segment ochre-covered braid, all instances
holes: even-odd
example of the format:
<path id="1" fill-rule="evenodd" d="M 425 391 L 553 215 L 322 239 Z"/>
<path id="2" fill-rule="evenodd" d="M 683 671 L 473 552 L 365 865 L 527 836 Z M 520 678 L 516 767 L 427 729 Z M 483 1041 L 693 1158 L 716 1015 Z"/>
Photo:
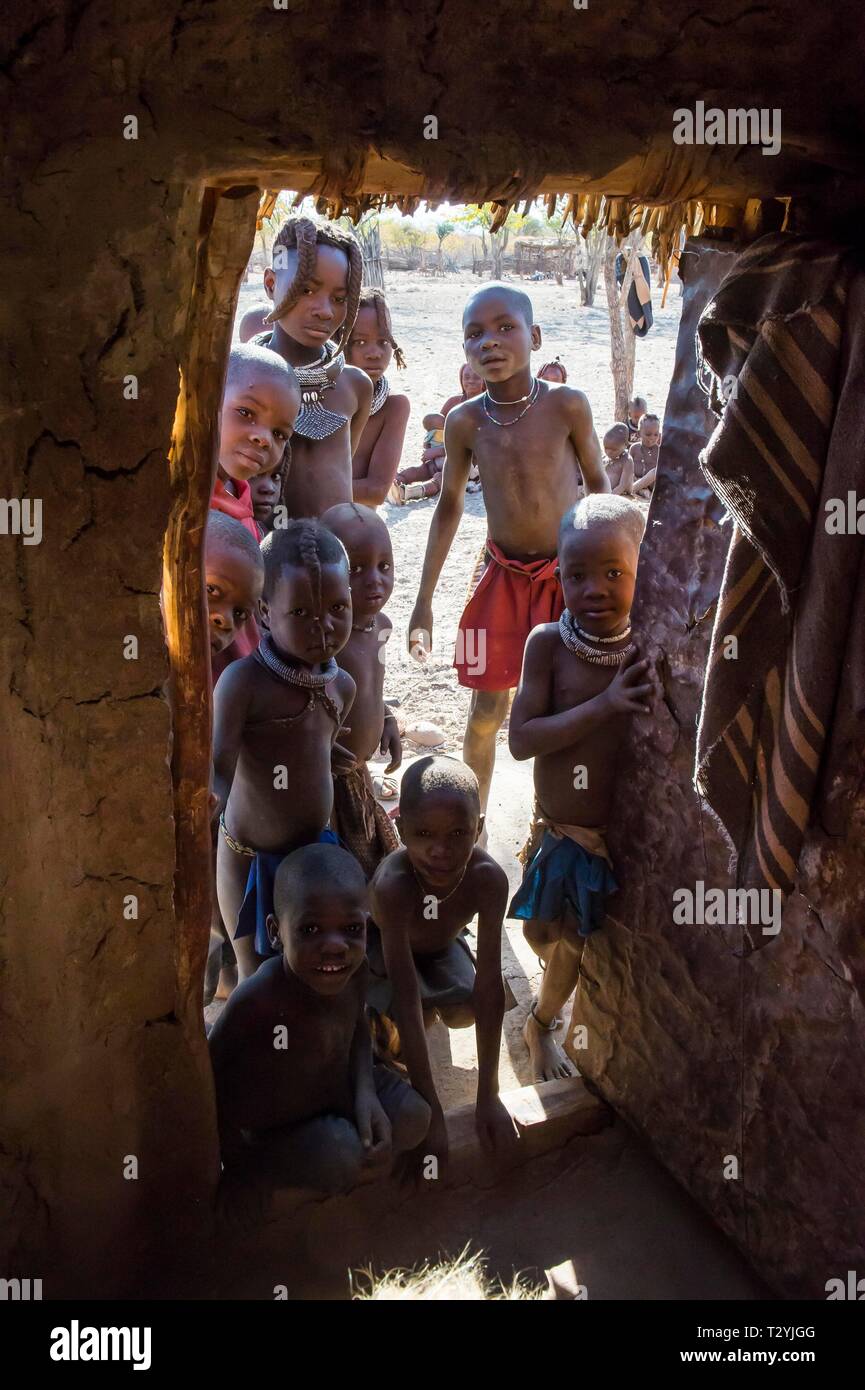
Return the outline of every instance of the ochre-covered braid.
<path id="1" fill-rule="evenodd" d="M 328 245 L 345 252 L 349 263 L 349 271 L 345 321 L 335 338 L 340 349 L 346 344 L 357 315 L 362 283 L 362 256 L 359 244 L 353 234 L 331 222 L 323 221 L 319 222 L 307 217 L 288 218 L 274 241 L 274 261 L 277 257 L 277 247 L 298 251 L 297 271 L 282 300 L 275 305 L 265 320 L 266 325 L 275 323 L 294 307 L 314 276 L 318 245 Z"/>
<path id="2" fill-rule="evenodd" d="M 318 543 L 318 527 L 316 521 L 303 519 L 302 530 L 298 538 L 298 545 L 301 557 L 309 576 L 312 589 L 315 608 L 320 610 L 321 604 L 321 567 Z"/>
<path id="3" fill-rule="evenodd" d="M 383 291 L 377 287 L 365 287 L 361 293 L 359 307 L 373 307 L 376 315 L 377 324 L 381 335 L 387 339 L 394 351 L 394 358 L 398 368 L 403 369 L 406 365 L 404 354 L 394 338 L 391 317 Z"/>

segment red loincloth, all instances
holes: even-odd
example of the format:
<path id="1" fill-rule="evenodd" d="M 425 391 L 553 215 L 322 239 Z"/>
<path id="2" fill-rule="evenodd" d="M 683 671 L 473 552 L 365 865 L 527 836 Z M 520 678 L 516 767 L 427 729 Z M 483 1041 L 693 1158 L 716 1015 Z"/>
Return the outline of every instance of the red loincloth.
<path id="1" fill-rule="evenodd" d="M 519 681 L 525 643 L 535 625 L 559 620 L 564 605 L 561 587 L 556 575 L 557 557 L 527 562 L 510 560 L 492 540 L 486 540 L 487 563 L 461 617 L 454 664 L 460 684 L 468 688 L 497 691 L 515 688 Z"/>

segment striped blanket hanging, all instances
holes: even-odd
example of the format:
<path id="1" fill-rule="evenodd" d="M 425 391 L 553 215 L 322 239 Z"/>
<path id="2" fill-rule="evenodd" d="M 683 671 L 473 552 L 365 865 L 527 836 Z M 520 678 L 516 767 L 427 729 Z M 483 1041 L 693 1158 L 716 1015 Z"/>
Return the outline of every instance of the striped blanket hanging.
<path id="1" fill-rule="evenodd" d="M 849 313 L 851 283 L 862 305 L 862 279 L 849 254 L 834 246 L 785 235 L 771 235 L 744 251 L 704 312 L 697 331 L 702 380 L 723 416 L 700 460 L 708 480 L 733 517 L 732 535 L 711 639 L 696 750 L 695 785 L 720 820 L 736 851 L 737 886 L 791 892 L 817 786 L 844 660 L 854 659 L 860 668 L 859 695 L 865 703 L 864 634 L 851 631 L 851 618 L 863 585 L 865 537 L 827 524 L 836 499 L 865 498 L 865 401 L 861 312 Z M 773 938 L 754 932 L 749 950 L 766 944 Z"/>

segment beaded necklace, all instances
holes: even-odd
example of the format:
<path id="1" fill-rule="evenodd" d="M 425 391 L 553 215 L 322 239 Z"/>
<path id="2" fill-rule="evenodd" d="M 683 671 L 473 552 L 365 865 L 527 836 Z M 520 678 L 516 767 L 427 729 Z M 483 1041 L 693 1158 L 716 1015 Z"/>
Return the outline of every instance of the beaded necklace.
<path id="1" fill-rule="evenodd" d="M 390 392 L 390 384 L 387 379 L 383 374 L 374 385 L 371 407 L 370 408 L 370 418 L 374 415 L 381 409 L 388 397 Z"/>
<path id="2" fill-rule="evenodd" d="M 319 359 L 311 364 L 292 367 L 301 389 L 301 408 L 294 426 L 294 433 L 315 442 L 330 436 L 347 423 L 349 417 L 326 409 L 320 399 L 325 391 L 333 388 L 345 365 L 345 358 L 342 352 L 337 353 L 334 344 L 329 341 L 322 347 Z M 252 340 L 257 345 L 271 348 L 272 333 L 263 333 Z"/>
<path id="3" fill-rule="evenodd" d="M 533 385 L 528 396 L 512 401 L 498 402 L 490 394 L 488 390 L 484 392 L 481 403 L 485 414 L 490 421 L 500 427 L 509 427 L 514 425 L 530 410 L 537 399 L 540 389 L 539 379 L 533 378 Z M 525 399 L 529 402 L 513 420 L 503 421 L 496 419 L 489 411 L 486 403 L 488 399 L 495 404 L 521 404 Z"/>
<path id="4" fill-rule="evenodd" d="M 592 648 L 577 635 L 579 630 L 571 613 L 565 608 L 559 620 L 559 630 L 562 641 L 568 650 L 586 663 L 609 667 L 621 665 L 636 649 L 632 643 L 618 651 L 605 652 Z"/>
<path id="5" fill-rule="evenodd" d="M 254 657 L 273 674 L 286 683 L 308 689 L 321 690 L 335 678 L 339 669 L 335 658 L 331 658 L 322 664 L 320 670 L 314 670 L 304 667 L 291 666 L 280 658 L 274 650 L 269 636 L 263 635 Z"/>

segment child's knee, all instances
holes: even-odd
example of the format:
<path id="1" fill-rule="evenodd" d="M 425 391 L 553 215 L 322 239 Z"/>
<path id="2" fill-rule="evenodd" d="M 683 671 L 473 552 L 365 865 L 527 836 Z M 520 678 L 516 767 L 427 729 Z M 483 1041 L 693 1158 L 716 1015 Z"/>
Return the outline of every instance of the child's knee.
<path id="1" fill-rule="evenodd" d="M 557 943 L 561 934 L 561 923 L 535 919 L 524 920 L 523 927 L 523 934 L 526 941 L 537 955 L 543 955 L 544 950 L 547 950 Z"/>
<path id="2" fill-rule="evenodd" d="M 469 724 L 475 734 L 495 734 L 501 726 L 507 712 L 509 695 L 509 691 L 477 691 L 473 699 L 469 717 Z"/>
<path id="3" fill-rule="evenodd" d="M 358 1132 L 354 1125 L 345 1118 L 329 1115 L 311 1121 L 305 1128 L 305 1150 L 312 1161 L 307 1176 L 308 1185 L 332 1195 L 348 1191 L 358 1183 L 363 1163 L 364 1153 Z"/>
<path id="4" fill-rule="evenodd" d="M 392 1130 L 392 1149 L 394 1154 L 410 1151 L 420 1144 L 428 1132 L 432 1112 L 427 1102 L 415 1090 L 410 1090 L 391 1122 Z"/>
<path id="5" fill-rule="evenodd" d="M 457 1029 L 471 1027 L 475 1022 L 475 1013 L 473 1005 L 469 1002 L 438 1008 L 439 1015 L 442 1021 L 448 1028 Z"/>

